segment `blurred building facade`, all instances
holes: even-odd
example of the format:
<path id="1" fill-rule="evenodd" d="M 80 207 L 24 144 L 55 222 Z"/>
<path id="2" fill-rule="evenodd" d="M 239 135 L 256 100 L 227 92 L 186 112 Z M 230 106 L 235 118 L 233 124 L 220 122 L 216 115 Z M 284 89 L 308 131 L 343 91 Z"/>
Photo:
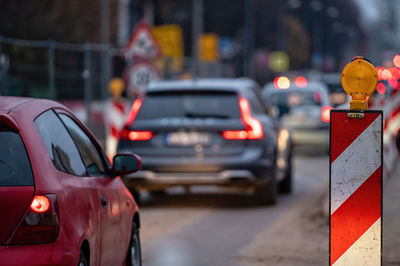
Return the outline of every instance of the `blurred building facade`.
<path id="1" fill-rule="evenodd" d="M 343 61 L 356 54 L 364 54 L 368 47 L 364 44 L 368 38 L 368 33 L 360 24 L 361 16 L 359 7 L 353 0 L 349 1 L 341 0 L 334 1 L 330 0 L 290 0 L 277 2 L 272 0 L 240 0 L 236 1 L 222 0 L 218 1 L 204 0 L 203 27 L 204 32 L 212 32 L 240 48 L 234 56 L 239 65 L 249 60 L 251 65 L 248 72 L 245 67 L 237 66 L 236 70 L 238 75 L 249 74 L 264 74 L 267 78 L 272 74 L 267 65 L 263 65 L 263 58 L 273 51 L 283 51 L 289 53 L 291 69 L 312 68 L 331 72 L 339 69 Z M 168 24 L 178 24 L 183 28 L 185 53 L 188 57 L 192 54 L 193 40 L 191 33 L 191 24 L 195 15 L 191 13 L 191 1 L 179 0 L 164 1 L 154 0 L 141 0 L 138 6 L 140 10 L 145 10 L 143 17 L 151 18 L 150 23 L 155 25 Z M 225 10 L 229 5 L 229 13 Z"/>
<path id="2" fill-rule="evenodd" d="M 120 50 L 125 44 L 136 25 L 143 19 L 154 26 L 173 24 L 179 26 L 182 32 L 184 62 L 190 65 L 197 61 L 197 37 L 204 33 L 211 33 L 218 37 L 218 58 L 215 64 L 205 64 L 205 72 L 198 68 L 203 75 L 250 76 L 263 83 L 271 79 L 281 71 L 292 70 L 313 69 L 326 72 L 337 72 L 355 55 L 364 55 L 372 59 L 375 64 L 380 64 L 398 47 L 400 32 L 400 2 L 395 0 L 287 0 L 278 2 L 274 0 L 168 0 L 111 0 L 63 1 L 41 0 L 37 1 L 16 0 L 3 2 L 0 11 L 0 51 L 3 55 L 1 62 L 7 62 L 9 75 L 16 79 L 9 79 L 9 83 L 26 81 L 31 84 L 37 84 L 38 90 L 46 90 L 46 83 L 54 76 L 56 88 L 61 88 L 58 96 L 62 98 L 84 98 L 84 87 L 88 82 L 88 73 L 90 73 L 92 94 L 102 98 L 106 97 L 108 80 L 112 76 L 121 75 L 125 65 L 120 55 Z M 282 65 L 290 68 L 276 68 L 271 66 L 272 53 L 277 51 L 286 54 L 289 60 Z M 34 43 L 25 45 L 2 42 L 1 36 L 18 39 L 35 40 L 46 40 L 46 43 Z M 53 47 L 52 41 L 64 42 L 80 46 L 57 46 Z M 91 72 L 86 71 L 85 62 L 92 65 Z M 51 73 L 50 63 L 53 63 L 55 71 Z M 96 43 L 104 46 L 90 46 L 89 43 Z M 194 67 L 189 67 L 184 70 L 193 71 Z M 176 77 L 171 74 L 163 77 Z"/>
<path id="3" fill-rule="evenodd" d="M 372 0 L 366 1 L 356 0 L 363 15 L 361 22 L 363 27 L 368 33 L 368 57 L 376 64 L 380 64 L 384 65 L 386 61 L 392 61 L 393 56 L 399 53 L 400 33 L 400 2 L 395 0 Z"/>

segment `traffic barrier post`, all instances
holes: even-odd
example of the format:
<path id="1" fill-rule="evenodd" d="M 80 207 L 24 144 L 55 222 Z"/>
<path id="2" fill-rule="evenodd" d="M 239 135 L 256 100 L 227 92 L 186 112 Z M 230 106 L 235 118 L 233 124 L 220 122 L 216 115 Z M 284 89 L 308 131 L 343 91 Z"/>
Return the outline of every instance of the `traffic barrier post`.
<path id="1" fill-rule="evenodd" d="M 123 127 L 129 110 L 129 102 L 122 97 L 122 93 L 125 89 L 125 85 L 122 79 L 118 78 L 113 78 L 109 84 L 109 89 L 113 97 L 107 100 L 104 111 L 105 122 L 106 132 L 106 152 L 111 160 L 116 153 L 119 134 Z"/>
<path id="2" fill-rule="evenodd" d="M 383 135 L 383 111 L 367 110 L 367 101 L 375 89 L 377 81 L 376 70 L 370 63 L 363 58 L 356 58 L 345 67 L 342 74 L 342 84 L 344 89 L 352 98 L 350 105 L 350 110 L 331 110 L 330 153 L 330 265 L 340 266 L 372 265 L 376 266 L 382 264 L 382 171 L 383 155 L 382 151 Z"/>

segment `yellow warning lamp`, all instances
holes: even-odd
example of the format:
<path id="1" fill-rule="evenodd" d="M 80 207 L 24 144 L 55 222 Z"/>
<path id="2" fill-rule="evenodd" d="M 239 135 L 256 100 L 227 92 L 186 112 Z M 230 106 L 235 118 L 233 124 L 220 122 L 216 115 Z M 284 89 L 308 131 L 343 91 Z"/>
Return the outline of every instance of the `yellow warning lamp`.
<path id="1" fill-rule="evenodd" d="M 367 98 L 370 97 L 375 90 L 378 82 L 378 77 L 377 72 L 374 66 L 367 60 L 363 57 L 357 57 L 346 65 L 342 72 L 341 79 L 342 86 L 345 91 L 352 99 L 350 102 L 350 110 L 368 110 Z"/>
<path id="2" fill-rule="evenodd" d="M 123 90 L 124 92 L 125 86 L 124 81 L 120 78 L 113 78 L 109 83 L 109 90 L 112 95 L 114 99 L 118 99 L 121 97 Z"/>

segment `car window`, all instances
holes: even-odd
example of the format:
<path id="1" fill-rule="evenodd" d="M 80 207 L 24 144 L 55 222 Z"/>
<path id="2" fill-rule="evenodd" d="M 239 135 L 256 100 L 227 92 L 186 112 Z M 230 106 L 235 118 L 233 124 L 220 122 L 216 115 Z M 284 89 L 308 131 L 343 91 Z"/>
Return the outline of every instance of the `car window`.
<path id="1" fill-rule="evenodd" d="M 86 168 L 82 161 L 82 160 L 77 148 L 68 132 L 53 110 L 50 110 L 45 112 L 35 119 L 34 123 L 43 141 L 49 155 L 56 169 L 71 174 L 79 176 L 84 176 L 86 173 Z"/>
<path id="2" fill-rule="evenodd" d="M 230 118 L 240 118 L 240 112 L 238 102 L 238 97 L 236 93 L 212 91 L 185 91 L 173 92 L 169 91 L 165 93 L 151 93 L 146 96 L 136 118 L 138 120 L 164 118 L 219 118 L 223 119 Z"/>
<path id="3" fill-rule="evenodd" d="M 266 111 L 260 102 L 256 95 L 252 89 L 250 89 L 245 91 L 245 95 L 249 103 L 251 111 L 255 114 L 266 114 Z"/>
<path id="4" fill-rule="evenodd" d="M 261 92 L 259 87 L 258 86 L 254 88 L 253 87 L 253 91 L 256 97 L 262 106 L 264 113 L 265 111 L 268 115 L 273 116 L 272 114 L 271 107 L 269 105 L 264 99 Z"/>
<path id="5" fill-rule="evenodd" d="M 322 103 L 322 94 L 318 91 L 307 92 L 303 91 L 292 91 L 290 92 L 284 92 L 274 93 L 271 95 L 269 100 L 272 105 L 283 106 L 290 107 L 288 108 L 293 108 L 301 106 L 320 106 Z"/>
<path id="6" fill-rule="evenodd" d="M 81 155 L 88 172 L 89 176 L 102 176 L 106 175 L 106 168 L 100 155 L 95 145 L 86 134 L 74 120 L 68 116 L 64 114 L 60 114 L 59 116 L 64 123 L 71 135 Z"/>
<path id="7" fill-rule="evenodd" d="M 30 161 L 28 157 L 27 152 L 21 138 L 19 134 L 13 131 L 9 128 L 4 126 L 0 126 L 0 187 L 13 186 L 30 186 L 34 185 L 33 176 Z"/>

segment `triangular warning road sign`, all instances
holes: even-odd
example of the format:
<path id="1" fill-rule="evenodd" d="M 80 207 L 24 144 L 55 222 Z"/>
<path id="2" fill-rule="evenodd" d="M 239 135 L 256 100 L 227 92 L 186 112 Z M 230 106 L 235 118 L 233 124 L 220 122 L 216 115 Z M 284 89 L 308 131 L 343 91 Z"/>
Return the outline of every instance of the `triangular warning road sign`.
<path id="1" fill-rule="evenodd" d="M 145 21 L 141 21 L 137 26 L 133 32 L 129 41 L 125 48 L 123 53 L 125 60 L 129 60 L 135 57 L 140 58 L 145 58 L 147 59 L 152 58 L 156 58 L 161 56 L 161 49 L 153 35 L 150 27 Z"/>

